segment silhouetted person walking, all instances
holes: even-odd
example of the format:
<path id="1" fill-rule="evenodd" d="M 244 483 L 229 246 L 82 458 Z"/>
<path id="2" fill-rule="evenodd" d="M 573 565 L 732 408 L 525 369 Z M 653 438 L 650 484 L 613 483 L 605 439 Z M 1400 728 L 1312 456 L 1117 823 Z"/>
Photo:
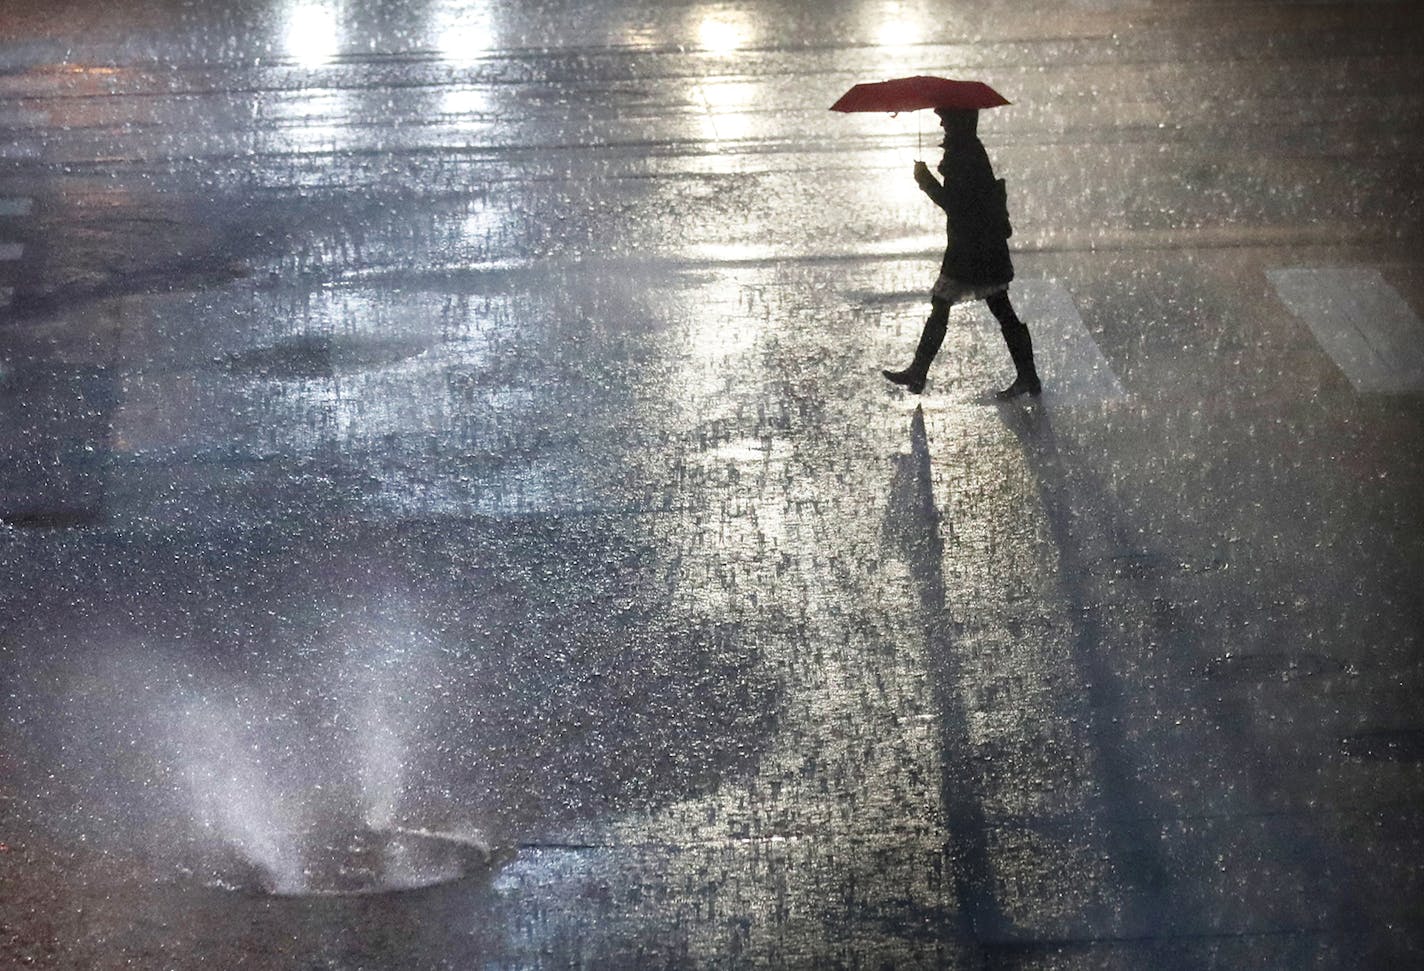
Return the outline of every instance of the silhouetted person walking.
<path id="1" fill-rule="evenodd" d="M 937 169 L 945 181 L 941 185 L 923 162 L 915 162 L 914 176 L 921 189 L 946 213 L 948 240 L 940 274 L 931 294 L 931 309 L 911 365 L 902 371 L 882 371 L 887 379 L 917 394 L 923 392 L 929 367 L 945 338 L 950 306 L 963 301 L 984 299 L 997 320 L 1017 372 L 1014 382 L 995 395 L 1002 400 L 1041 392 L 1041 383 L 1035 367 L 1029 330 L 1015 313 L 1007 292 L 1014 273 L 1007 242 L 1011 232 L 1003 180 L 996 179 L 984 147 L 977 135 L 978 110 L 935 109 L 945 132 L 943 158 Z"/>

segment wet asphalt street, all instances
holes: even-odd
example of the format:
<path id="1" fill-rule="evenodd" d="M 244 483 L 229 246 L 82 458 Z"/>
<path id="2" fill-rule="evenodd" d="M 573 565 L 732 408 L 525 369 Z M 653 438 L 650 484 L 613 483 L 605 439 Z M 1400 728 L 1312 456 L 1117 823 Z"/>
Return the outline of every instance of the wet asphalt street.
<path id="1" fill-rule="evenodd" d="M 1424 19 L 1415 3 L 806 2 L 199 0 L 0 0 L 0 967 L 69 968 L 1024 968 L 1409 968 L 1424 958 L 1424 192 Z M 885 384 L 878 368 L 909 363 L 943 244 L 943 220 L 910 178 L 913 159 L 936 157 L 934 119 L 828 113 L 851 83 L 920 72 L 987 80 L 1015 103 L 984 115 L 979 132 L 1010 192 L 1017 309 L 1034 333 L 1047 389 L 1040 400 L 1000 406 L 984 396 L 1012 373 L 987 309 L 960 305 L 922 398 Z"/>

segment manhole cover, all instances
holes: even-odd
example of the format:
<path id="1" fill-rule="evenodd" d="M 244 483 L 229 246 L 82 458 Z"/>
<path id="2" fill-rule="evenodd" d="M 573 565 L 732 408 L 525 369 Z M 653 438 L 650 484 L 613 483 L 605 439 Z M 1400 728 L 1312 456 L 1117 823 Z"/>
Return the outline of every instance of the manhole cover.
<path id="1" fill-rule="evenodd" d="M 409 829 L 361 829 L 323 834 L 299 834 L 279 842 L 286 852 L 267 854 L 262 864 L 253 866 L 250 877 L 236 884 L 222 883 L 224 889 L 292 897 L 347 896 L 398 893 L 440 885 L 488 871 L 493 862 L 490 847 L 479 837 Z"/>

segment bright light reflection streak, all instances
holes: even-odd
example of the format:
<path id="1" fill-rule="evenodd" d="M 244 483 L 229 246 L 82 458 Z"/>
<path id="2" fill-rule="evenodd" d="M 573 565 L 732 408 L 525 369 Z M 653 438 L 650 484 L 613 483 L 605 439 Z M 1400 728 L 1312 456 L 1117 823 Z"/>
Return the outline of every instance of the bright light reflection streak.
<path id="1" fill-rule="evenodd" d="M 728 372 L 739 372 L 747 366 L 747 356 L 754 351 L 768 322 L 761 316 L 750 313 L 746 304 L 744 286 L 734 270 L 722 270 L 690 294 L 683 334 L 687 354 L 681 363 L 682 370 L 677 383 L 681 387 L 698 391 L 676 398 L 682 408 L 688 408 L 691 402 L 699 402 L 697 415 L 687 412 L 688 421 L 707 420 L 723 417 L 735 406 L 730 398 L 719 391 L 726 385 Z"/>
<path id="2" fill-rule="evenodd" d="M 761 329 L 760 320 L 749 317 L 742 305 L 742 287 L 740 281 L 732 274 L 720 273 L 715 280 L 701 288 L 696 305 L 698 312 L 692 324 L 689 346 L 700 366 L 739 357 L 752 349 Z"/>
<path id="3" fill-rule="evenodd" d="M 482 2 L 460 2 L 457 0 L 435 10 L 432 20 L 435 44 L 445 61 L 455 64 L 472 64 L 479 61 L 494 49 L 494 28 L 489 4 Z"/>
<path id="4" fill-rule="evenodd" d="M 508 213 L 485 204 L 479 204 L 476 208 L 472 208 L 462 221 L 454 249 L 455 265 L 462 266 L 488 263 L 500 257 L 502 243 L 511 221 Z"/>
<path id="5" fill-rule="evenodd" d="M 896 19 L 882 22 L 875 30 L 875 42 L 878 47 L 900 47 L 909 46 L 919 42 L 923 35 L 922 30 L 919 25 L 904 19 Z"/>
<path id="6" fill-rule="evenodd" d="M 739 50 L 749 42 L 750 30 L 745 14 L 727 11 L 705 16 L 698 25 L 698 41 L 701 48 L 711 53 L 724 54 Z"/>
<path id="7" fill-rule="evenodd" d="M 304 2 L 293 5 L 287 12 L 283 28 L 284 48 L 289 55 L 304 67 L 318 67 L 331 61 L 341 49 L 341 11 L 339 7 L 323 2 Z"/>
<path id="8" fill-rule="evenodd" d="M 902 48 L 924 42 L 931 35 L 924 12 L 920 9 L 906 10 L 902 3 L 892 0 L 865 10 L 863 22 L 869 29 L 869 34 L 877 47 Z M 885 77 L 889 77 L 923 72 L 909 69 L 902 61 L 884 63 Z M 896 58 L 903 57 L 903 51 L 896 51 Z"/>
<path id="9" fill-rule="evenodd" d="M 753 133 L 754 125 L 749 109 L 757 102 L 758 86 L 749 82 L 727 81 L 713 81 L 699 85 L 698 89 L 707 110 L 703 120 L 704 139 L 710 141 L 731 141 L 745 138 Z"/>
<path id="10" fill-rule="evenodd" d="M 274 148 L 298 153 L 332 151 L 338 150 L 352 137 L 350 92 L 303 89 L 291 92 L 285 101 L 276 102 L 271 110 L 272 124 L 270 135 Z"/>
<path id="11" fill-rule="evenodd" d="M 913 176 L 913 161 L 923 160 L 937 177 L 936 167 L 942 156 L 939 127 L 926 131 L 919 150 L 911 150 L 907 133 L 910 128 L 923 123 L 923 119 L 910 118 L 908 113 L 890 119 L 879 116 L 892 132 L 897 126 L 902 134 L 890 136 L 888 146 L 875 154 L 872 165 L 881 171 L 867 173 L 867 192 L 875 192 L 888 221 L 903 224 L 911 234 L 903 239 L 885 241 L 889 249 L 917 248 L 922 245 L 931 247 L 944 246 L 944 214 L 920 189 Z M 932 283 L 934 273 L 930 272 L 926 287 Z M 923 116 L 924 112 L 911 113 Z"/>
<path id="12" fill-rule="evenodd" d="M 441 111 L 443 115 L 460 117 L 475 116 L 475 120 L 482 120 L 482 116 L 490 106 L 489 90 L 481 87 L 446 87 L 441 96 Z"/>
<path id="13" fill-rule="evenodd" d="M 641 26 L 635 27 L 631 26 L 622 31 L 621 41 L 622 45 L 632 49 L 644 51 L 651 50 L 660 44 L 662 40 L 660 33 L 651 27 Z"/>

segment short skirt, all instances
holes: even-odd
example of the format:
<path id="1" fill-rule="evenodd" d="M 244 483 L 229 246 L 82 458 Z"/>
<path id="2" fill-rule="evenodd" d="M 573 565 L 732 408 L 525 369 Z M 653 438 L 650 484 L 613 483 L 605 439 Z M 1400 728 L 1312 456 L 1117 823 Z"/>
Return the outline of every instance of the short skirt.
<path id="1" fill-rule="evenodd" d="M 946 273 L 941 272 L 932 289 L 931 296 L 951 304 L 985 299 L 997 293 L 1007 291 L 1009 283 L 987 284 L 976 284 L 966 283 Z"/>

